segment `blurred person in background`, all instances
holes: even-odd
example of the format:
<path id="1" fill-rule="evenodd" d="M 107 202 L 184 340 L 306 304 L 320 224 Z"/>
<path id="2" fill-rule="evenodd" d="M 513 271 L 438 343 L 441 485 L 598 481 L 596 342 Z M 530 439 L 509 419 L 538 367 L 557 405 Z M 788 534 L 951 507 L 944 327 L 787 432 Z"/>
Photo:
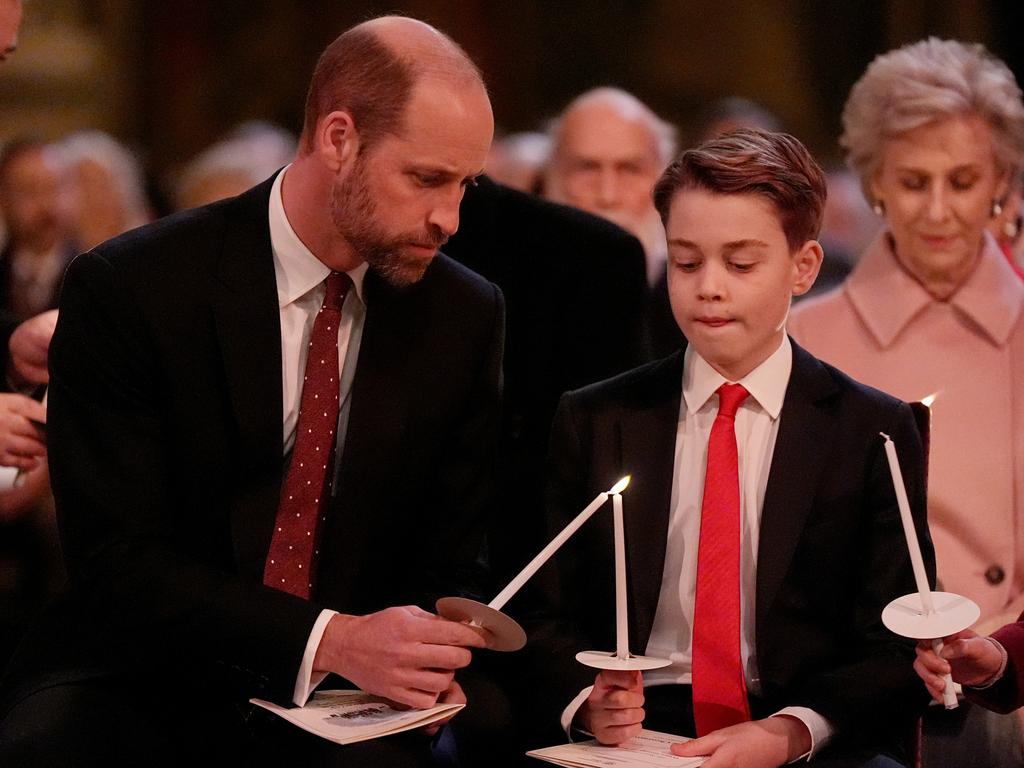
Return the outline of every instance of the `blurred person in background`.
<path id="1" fill-rule="evenodd" d="M 0 667 L 4 666 L 29 621 L 42 602 L 54 591 L 63 574 L 49 485 L 49 476 L 45 458 L 45 407 L 21 392 L 0 392 L 0 475 L 4 475 L 0 484 Z M 50 310 L 20 323 L 10 317 L 0 317 L 0 361 L 5 373 L 2 389 L 29 388 L 47 381 L 46 356 L 57 313 Z M 22 15 L 21 0 L 0 0 L 0 62 L 6 61 L 16 48 Z"/>
<path id="2" fill-rule="evenodd" d="M 777 132 L 783 129 L 782 122 L 778 117 L 765 107 L 751 100 L 736 96 L 730 96 L 715 101 L 703 111 L 697 122 L 695 145 L 742 128 L 757 129 L 772 132 Z"/>
<path id="3" fill-rule="evenodd" d="M 22 16 L 22 5 L 21 0 L 0 0 L 0 63 L 7 60 L 15 51 L 17 47 L 18 34 Z"/>
<path id="4" fill-rule="evenodd" d="M 8 143 L 0 155 L 0 211 L 7 225 L 8 241 L 0 255 L 0 309 L 20 321 L 56 306 L 64 269 L 78 251 L 71 239 L 68 221 L 61 203 L 60 166 L 54 147 L 35 139 L 17 139 Z"/>
<path id="5" fill-rule="evenodd" d="M 669 308 L 666 269 L 667 249 L 664 228 L 653 203 L 652 190 L 661 172 L 673 158 L 676 148 L 676 130 L 633 95 L 617 88 L 600 87 L 586 92 L 574 99 L 552 123 L 548 132 L 552 139 L 551 156 L 545 179 L 545 194 L 548 199 L 573 206 L 610 220 L 635 235 L 644 247 L 648 281 L 651 291 L 645 324 L 649 359 L 661 358 L 679 348 L 683 340 Z"/>
<path id="6" fill-rule="evenodd" d="M 73 239 L 81 250 L 88 250 L 110 238 L 146 223 L 152 218 L 150 208 L 146 198 L 144 177 L 138 160 L 130 151 L 107 134 L 100 131 L 80 131 L 69 136 L 55 145 L 62 169 L 68 212 Z"/>
<path id="7" fill-rule="evenodd" d="M 864 199 L 859 179 L 846 167 L 838 167 L 827 171 L 828 197 L 825 207 L 820 241 L 826 254 L 817 280 L 813 288 L 798 300 L 802 301 L 810 296 L 822 294 L 837 287 L 848 277 L 858 257 L 878 234 L 881 222 Z"/>
<path id="8" fill-rule="evenodd" d="M 545 133 L 529 131 L 509 134 L 498 139 L 492 144 L 485 170 L 489 178 L 497 183 L 531 194 L 538 195 L 543 193 L 545 168 L 549 158 L 551 146 L 550 137 Z"/>
<path id="9" fill-rule="evenodd" d="M 196 207 L 238 195 L 265 179 L 290 162 L 297 148 L 297 142 L 292 133 L 264 121 L 250 121 L 237 127 L 223 139 L 200 153 L 183 168 L 174 187 L 174 198 L 178 210 Z"/>
<path id="10" fill-rule="evenodd" d="M 1024 156 L 1024 102 L 1011 70 L 980 46 L 931 38 L 877 57 L 853 88 L 844 109 L 842 144 L 867 198 L 884 223 L 884 231 L 873 241 L 841 288 L 794 308 L 788 325 L 792 335 L 811 351 L 856 378 L 911 402 L 936 393 L 932 410 L 928 501 L 941 589 L 969 597 L 981 607 L 981 619 L 973 629 L 982 635 L 1017 618 L 1024 608 L 1024 339 L 1024 290 L 988 229 Z M 931 710 L 925 720 L 925 765 L 1021 765 L 1019 723 L 966 705 L 955 711 Z"/>

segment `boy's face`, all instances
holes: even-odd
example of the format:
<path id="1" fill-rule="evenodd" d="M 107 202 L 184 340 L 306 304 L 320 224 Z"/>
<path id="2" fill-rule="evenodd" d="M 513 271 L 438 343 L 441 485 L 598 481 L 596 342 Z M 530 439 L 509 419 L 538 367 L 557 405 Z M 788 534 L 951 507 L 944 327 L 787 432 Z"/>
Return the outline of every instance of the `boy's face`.
<path id="1" fill-rule="evenodd" d="M 668 241 L 668 281 L 671 304 L 676 321 L 694 349 L 723 376 L 736 382 L 769 357 L 781 345 L 792 295 L 802 295 L 812 286 L 822 260 L 822 249 L 816 241 L 809 241 L 791 254 L 775 205 L 768 198 L 754 194 L 718 194 L 699 189 L 682 189 L 672 199 L 666 228 Z"/>

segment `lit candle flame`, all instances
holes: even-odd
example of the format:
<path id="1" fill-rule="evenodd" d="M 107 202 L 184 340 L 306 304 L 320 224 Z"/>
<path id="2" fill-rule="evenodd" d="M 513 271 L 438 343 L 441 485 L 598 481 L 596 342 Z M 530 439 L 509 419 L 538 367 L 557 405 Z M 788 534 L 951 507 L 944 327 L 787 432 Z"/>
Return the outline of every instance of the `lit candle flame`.
<path id="1" fill-rule="evenodd" d="M 627 475 L 620 479 L 608 492 L 609 495 L 621 494 L 629 484 L 631 480 L 631 475 Z"/>
<path id="2" fill-rule="evenodd" d="M 941 392 L 937 391 L 923 398 L 919 401 L 928 408 L 931 408 L 936 399 Z"/>

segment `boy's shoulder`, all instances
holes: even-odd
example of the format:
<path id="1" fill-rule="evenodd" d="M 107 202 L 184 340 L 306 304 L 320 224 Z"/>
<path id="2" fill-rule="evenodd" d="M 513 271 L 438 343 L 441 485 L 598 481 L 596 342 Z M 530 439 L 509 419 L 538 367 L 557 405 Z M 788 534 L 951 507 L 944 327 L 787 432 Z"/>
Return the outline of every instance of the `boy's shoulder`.
<path id="1" fill-rule="evenodd" d="M 574 409 L 599 410 L 610 408 L 635 409 L 654 406 L 668 399 L 678 400 L 682 391 L 683 348 L 668 357 L 654 361 L 606 379 L 567 393 L 564 396 Z M 795 395 L 818 401 L 834 401 L 861 411 L 865 410 L 887 412 L 900 408 L 904 403 L 894 396 L 858 381 L 834 366 L 814 356 L 793 341 L 793 366 L 789 386 Z"/>
<path id="2" fill-rule="evenodd" d="M 657 360 L 567 393 L 563 397 L 577 407 L 587 409 L 599 409 L 603 407 L 635 407 L 658 402 L 666 398 L 679 397 L 681 390 L 683 363 L 683 350 L 681 349 L 667 357 Z"/>

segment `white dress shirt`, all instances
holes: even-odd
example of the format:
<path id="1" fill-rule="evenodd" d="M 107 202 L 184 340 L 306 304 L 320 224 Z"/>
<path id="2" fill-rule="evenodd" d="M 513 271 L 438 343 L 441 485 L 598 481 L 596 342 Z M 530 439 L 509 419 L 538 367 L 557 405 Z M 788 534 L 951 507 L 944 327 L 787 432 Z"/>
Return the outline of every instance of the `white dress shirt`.
<path id="1" fill-rule="evenodd" d="M 718 411 L 717 388 L 729 382 L 688 345 L 684 354 L 682 392 L 676 437 L 671 506 L 661 587 L 646 655 L 671 660 L 669 667 L 645 673 L 644 686 L 692 683 L 692 637 L 701 513 L 709 436 Z M 738 409 L 735 422 L 740 487 L 741 655 L 749 693 L 760 693 L 755 639 L 756 572 L 760 519 L 784 400 L 792 367 L 792 345 L 785 336 L 778 350 L 738 382 L 751 394 Z M 832 727 L 821 715 L 805 707 L 788 707 L 778 712 L 801 719 L 811 733 L 813 755 L 832 735 Z M 567 730 L 576 712 L 590 693 L 588 688 L 563 712 L 562 723 Z"/>
<path id="2" fill-rule="evenodd" d="M 269 205 L 269 224 L 280 313 L 282 357 L 283 437 L 284 452 L 290 451 L 295 439 L 307 353 L 314 320 L 323 302 L 326 289 L 325 281 L 331 270 L 311 253 L 296 234 L 287 219 L 280 191 L 287 167 L 276 178 L 271 190 Z M 347 273 L 354 284 L 344 300 L 338 332 L 340 407 L 337 431 L 335 476 L 345 440 L 351 404 L 350 399 L 366 312 L 363 296 L 363 282 L 368 266 L 364 263 Z M 326 675 L 313 675 L 313 660 L 327 624 L 336 611 L 323 610 L 311 631 L 297 677 L 293 695 L 294 704 L 302 706 Z"/>

